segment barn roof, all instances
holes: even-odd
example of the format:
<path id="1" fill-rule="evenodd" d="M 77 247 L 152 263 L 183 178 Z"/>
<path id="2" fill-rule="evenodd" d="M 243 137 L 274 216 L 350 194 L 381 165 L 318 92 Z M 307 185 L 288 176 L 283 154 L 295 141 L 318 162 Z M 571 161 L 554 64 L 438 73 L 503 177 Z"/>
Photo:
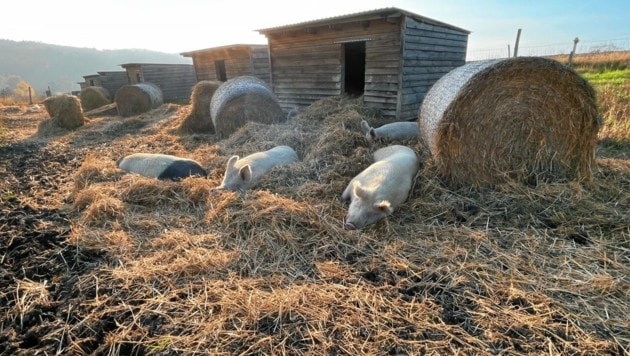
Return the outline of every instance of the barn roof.
<path id="1" fill-rule="evenodd" d="M 454 30 L 469 34 L 470 31 L 433 19 L 416 14 L 408 11 L 393 7 L 389 7 L 372 10 L 337 16 L 286 25 L 255 30 L 262 34 L 299 29 L 310 27 L 324 26 L 343 23 L 361 21 L 367 21 L 377 19 L 392 18 L 402 16 L 407 16 L 421 22 Z"/>
<path id="2" fill-rule="evenodd" d="M 208 48 L 190 51 L 180 53 L 181 55 L 186 57 L 190 57 L 194 54 L 198 53 L 209 52 L 224 50 L 236 50 L 253 48 L 257 48 L 267 47 L 267 44 L 231 44 L 233 45 L 228 45 Z"/>

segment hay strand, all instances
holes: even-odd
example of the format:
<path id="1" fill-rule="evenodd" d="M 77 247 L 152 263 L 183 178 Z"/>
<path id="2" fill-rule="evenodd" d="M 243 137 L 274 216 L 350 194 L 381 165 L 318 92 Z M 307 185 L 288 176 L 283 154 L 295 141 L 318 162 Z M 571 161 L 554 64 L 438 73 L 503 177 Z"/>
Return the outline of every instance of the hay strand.
<path id="1" fill-rule="evenodd" d="M 595 145 L 598 129 L 598 117 L 595 94 L 591 86 L 575 72 L 555 61 L 543 58 L 521 57 L 502 60 L 495 60 L 469 63 L 450 72 L 434 85 L 425 98 L 419 114 L 419 127 L 421 137 L 430 150 L 443 175 L 452 183 L 471 184 L 479 186 L 490 185 L 513 180 L 535 184 L 540 181 L 591 180 Z"/>
<path id="2" fill-rule="evenodd" d="M 275 95 L 267 85 L 261 80 L 255 77 L 249 76 L 241 76 L 229 80 L 224 83 L 217 89 L 212 98 L 210 106 L 210 112 L 215 130 L 219 137 L 227 137 L 247 122 L 252 121 L 268 124 L 280 122 L 284 115 Z"/>
<path id="3" fill-rule="evenodd" d="M 161 89 L 157 86 L 151 83 L 146 82 L 123 86 L 116 92 L 115 99 L 119 116 L 126 117 L 136 115 L 147 112 L 163 104 L 163 95 Z"/>

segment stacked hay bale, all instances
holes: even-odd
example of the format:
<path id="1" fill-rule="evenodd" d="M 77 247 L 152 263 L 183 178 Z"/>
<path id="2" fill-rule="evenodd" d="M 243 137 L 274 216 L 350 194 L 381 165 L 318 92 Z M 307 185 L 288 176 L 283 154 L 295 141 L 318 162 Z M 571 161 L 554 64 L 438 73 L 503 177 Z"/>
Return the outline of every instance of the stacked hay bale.
<path id="1" fill-rule="evenodd" d="M 66 94 L 62 94 L 49 97 L 44 100 L 43 103 L 53 123 L 63 128 L 72 130 L 84 125 L 86 120 L 83 115 L 79 98 L 75 96 Z"/>
<path id="2" fill-rule="evenodd" d="M 284 117 L 282 110 L 275 95 L 269 87 L 261 80 L 255 77 L 249 76 L 241 76 L 229 80 L 224 83 L 217 89 L 212 98 L 210 106 L 210 111 L 215 131 L 220 137 L 226 137 L 235 131 L 249 121 L 253 121 L 268 124 L 280 122 Z"/>
<path id="3" fill-rule="evenodd" d="M 106 88 L 95 86 L 91 86 L 85 88 L 81 90 L 79 96 L 81 103 L 82 108 L 84 112 L 92 110 L 111 103 L 111 98 L 109 93 Z"/>
<path id="4" fill-rule="evenodd" d="M 210 105 L 213 95 L 223 82 L 217 81 L 204 80 L 197 83 L 193 88 L 191 96 L 191 101 L 192 105 L 191 112 L 185 119 L 180 126 L 180 130 L 191 133 L 214 133 L 214 127 L 210 111 Z"/>
<path id="5" fill-rule="evenodd" d="M 143 113 L 158 107 L 163 104 L 163 95 L 161 89 L 152 83 L 144 82 L 145 83 L 140 83 L 122 86 L 116 93 L 115 100 L 119 116 L 126 117 L 136 115 Z"/>
<path id="6" fill-rule="evenodd" d="M 599 127 L 595 93 L 591 86 L 574 71 L 555 61 L 543 58 L 521 57 L 502 60 L 474 62 L 455 69 L 436 82 L 425 98 L 419 113 L 419 129 L 422 140 L 428 147 L 442 173 L 451 183 L 470 184 L 477 186 L 491 185 L 512 180 L 534 184 L 540 181 L 560 181 L 569 179 L 590 180 L 597 134 Z"/>

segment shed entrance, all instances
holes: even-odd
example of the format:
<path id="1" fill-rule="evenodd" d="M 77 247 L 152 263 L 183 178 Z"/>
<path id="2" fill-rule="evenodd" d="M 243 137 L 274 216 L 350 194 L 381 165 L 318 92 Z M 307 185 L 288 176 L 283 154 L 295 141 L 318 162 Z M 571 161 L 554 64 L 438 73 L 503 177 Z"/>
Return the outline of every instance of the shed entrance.
<path id="1" fill-rule="evenodd" d="M 364 91 L 365 83 L 366 48 L 366 41 L 358 41 L 356 42 L 351 42 L 343 43 L 342 47 L 344 62 L 344 92 L 350 96 L 357 97 L 363 95 Z"/>
<path id="2" fill-rule="evenodd" d="M 224 60 L 215 60 L 215 64 L 216 76 L 217 80 L 222 81 L 226 81 L 227 79 L 225 64 Z"/>

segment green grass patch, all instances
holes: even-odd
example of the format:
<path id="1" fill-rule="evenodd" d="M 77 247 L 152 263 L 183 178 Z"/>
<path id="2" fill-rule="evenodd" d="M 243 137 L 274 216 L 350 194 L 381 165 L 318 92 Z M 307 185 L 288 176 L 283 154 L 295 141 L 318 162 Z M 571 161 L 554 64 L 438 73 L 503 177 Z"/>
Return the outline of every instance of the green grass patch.
<path id="1" fill-rule="evenodd" d="M 630 83 L 630 69 L 623 69 L 619 70 L 615 70 L 599 72 L 585 72 L 580 74 L 592 84 L 592 85 L 596 86 L 609 85 L 620 86 L 627 82 Z"/>

